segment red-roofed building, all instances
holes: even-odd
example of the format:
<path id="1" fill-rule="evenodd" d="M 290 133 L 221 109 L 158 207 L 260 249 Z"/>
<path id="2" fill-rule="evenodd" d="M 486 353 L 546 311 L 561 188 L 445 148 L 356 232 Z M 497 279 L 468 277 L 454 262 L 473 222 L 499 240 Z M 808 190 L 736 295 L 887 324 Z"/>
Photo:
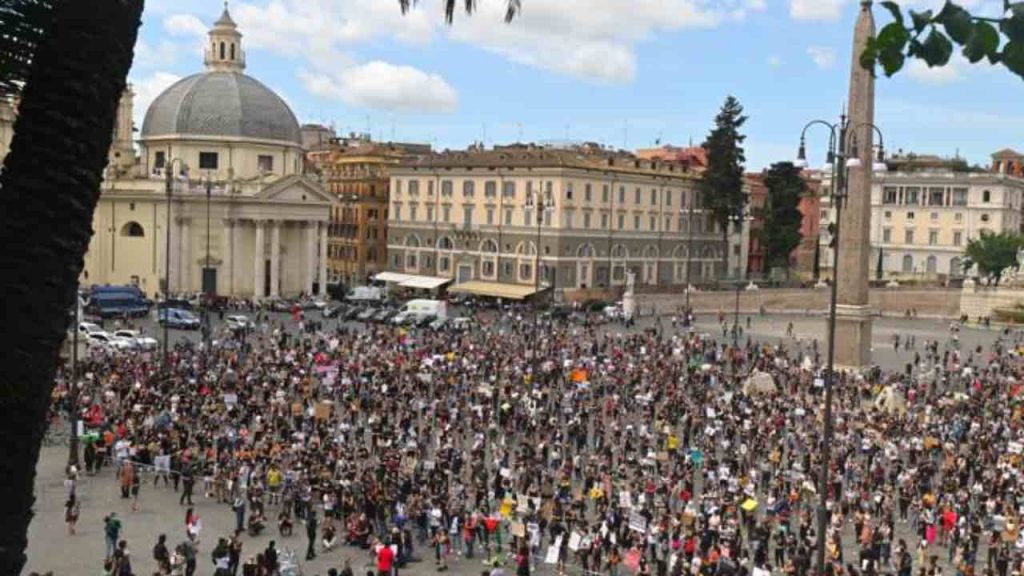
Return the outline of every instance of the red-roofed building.
<path id="1" fill-rule="evenodd" d="M 821 180 L 811 175 L 807 175 L 807 192 L 798 205 L 798 209 L 802 215 L 801 231 L 802 239 L 800 245 L 790 254 L 791 276 L 809 278 L 813 276 L 814 260 L 820 229 L 820 210 Z M 765 263 L 766 251 L 760 240 L 760 232 L 764 226 L 763 210 L 768 201 L 768 190 L 764 183 L 762 174 L 748 174 L 746 177 L 749 188 L 749 197 L 748 204 L 752 215 L 750 241 L 748 253 L 748 272 L 751 278 L 768 277 L 771 271 L 766 269 Z"/>
<path id="2" fill-rule="evenodd" d="M 707 153 L 705 149 L 699 146 L 681 147 L 665 145 L 657 148 L 639 149 L 636 152 L 637 157 L 644 160 L 651 160 L 674 161 L 679 163 L 695 172 L 702 172 L 707 166 Z"/>

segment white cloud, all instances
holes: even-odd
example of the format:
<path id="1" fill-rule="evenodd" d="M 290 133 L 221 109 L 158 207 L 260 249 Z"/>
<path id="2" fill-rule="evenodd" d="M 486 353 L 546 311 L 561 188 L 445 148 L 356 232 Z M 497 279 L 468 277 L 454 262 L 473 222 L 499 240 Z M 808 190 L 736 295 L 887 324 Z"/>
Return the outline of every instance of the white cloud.
<path id="1" fill-rule="evenodd" d="M 921 83 L 936 85 L 948 84 L 960 80 L 962 76 L 959 64 L 957 59 L 952 59 L 945 66 L 929 68 L 927 64 L 923 61 L 918 59 L 911 59 L 907 66 L 907 73 L 910 78 Z"/>
<path id="2" fill-rule="evenodd" d="M 823 71 L 831 68 L 835 65 L 836 59 L 836 53 L 834 49 L 830 47 L 812 45 L 807 48 L 807 53 L 816 66 Z"/>
<path id="3" fill-rule="evenodd" d="M 197 36 L 202 37 L 207 34 L 209 27 L 198 18 L 191 14 L 174 14 L 164 19 L 163 24 L 164 30 L 170 34 L 176 36 Z"/>
<path id="4" fill-rule="evenodd" d="M 173 66 L 182 50 L 181 46 L 166 40 L 161 40 L 157 46 L 152 46 L 140 37 L 136 42 L 133 64 L 133 71 L 167 68 Z"/>
<path id="5" fill-rule="evenodd" d="M 182 78 L 178 75 L 162 71 L 158 71 L 144 77 L 130 79 L 135 96 L 133 105 L 134 121 L 137 127 L 141 130 L 144 117 L 153 100 L 174 83 Z"/>
<path id="6" fill-rule="evenodd" d="M 848 0 L 790 0 L 790 14 L 793 19 L 804 21 L 834 21 L 838 20 Z"/>
<path id="7" fill-rule="evenodd" d="M 764 0 L 632 0 L 626 3 L 619 0 L 532 0 L 523 4 L 523 10 L 511 26 L 500 23 L 504 13 L 503 2 L 479 3 L 479 13 L 472 18 L 462 20 L 448 31 L 451 38 L 484 48 L 522 64 L 605 83 L 625 83 L 633 80 L 636 72 L 636 45 L 659 33 L 715 27 L 726 21 L 743 19 L 751 12 L 764 10 Z"/>
<path id="8" fill-rule="evenodd" d="M 371 62 L 343 69 L 338 73 L 301 71 L 300 78 L 308 91 L 324 98 L 340 100 L 350 105 L 399 112 L 452 112 L 458 107 L 458 94 L 441 76 L 426 73 L 416 68 L 379 61 Z"/>

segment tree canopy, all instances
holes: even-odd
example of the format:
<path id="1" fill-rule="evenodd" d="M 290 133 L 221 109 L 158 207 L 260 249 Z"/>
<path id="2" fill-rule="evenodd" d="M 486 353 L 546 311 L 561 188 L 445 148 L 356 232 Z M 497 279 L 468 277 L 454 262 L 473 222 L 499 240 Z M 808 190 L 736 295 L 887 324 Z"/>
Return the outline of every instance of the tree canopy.
<path id="1" fill-rule="evenodd" d="M 985 279 L 987 283 L 998 285 L 1004 270 L 1017 268 L 1021 265 L 1018 260 L 1018 253 L 1024 245 L 1024 236 L 1016 232 L 1006 231 L 995 233 L 983 230 L 978 238 L 970 240 L 967 245 L 962 267 L 966 270 L 977 266 L 979 276 Z"/>
<path id="2" fill-rule="evenodd" d="M 768 190 L 767 204 L 763 209 L 764 226 L 761 232 L 766 254 L 765 259 L 768 269 L 778 267 L 790 270 L 790 255 L 799 245 L 802 239 L 800 229 L 803 217 L 798 208 L 800 200 L 806 191 L 806 183 L 800 174 L 800 170 L 790 162 L 780 162 L 774 164 L 763 173 L 763 181 Z"/>
<path id="3" fill-rule="evenodd" d="M 869 42 L 860 59 L 862 66 L 873 70 L 876 64 L 880 65 L 886 75 L 891 76 L 903 68 L 907 58 L 918 58 L 931 67 L 942 67 L 950 61 L 955 45 L 959 47 L 964 58 L 973 64 L 985 60 L 994 65 L 1000 64 L 1016 75 L 1024 78 L 1024 1 L 1002 0 L 1002 16 L 995 18 L 976 15 L 954 2 L 948 0 L 938 12 L 931 10 L 916 11 L 908 10 L 906 15 L 898 2 L 890 1 L 880 2 L 882 6 L 890 12 L 894 21 L 885 26 Z"/>

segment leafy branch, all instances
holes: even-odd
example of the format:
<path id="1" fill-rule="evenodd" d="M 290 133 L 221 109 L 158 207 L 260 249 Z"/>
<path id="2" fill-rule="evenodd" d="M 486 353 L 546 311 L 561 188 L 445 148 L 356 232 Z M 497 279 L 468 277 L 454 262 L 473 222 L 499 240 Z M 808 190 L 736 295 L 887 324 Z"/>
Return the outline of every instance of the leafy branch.
<path id="1" fill-rule="evenodd" d="M 948 64 L 954 49 L 954 44 L 960 47 L 962 55 L 972 64 L 987 59 L 992 65 L 1001 64 L 1018 76 L 1024 78 L 1024 1 L 1003 0 L 1004 9 L 1002 18 L 993 18 L 974 15 L 954 2 L 948 0 L 938 14 L 930 10 L 920 11 L 908 10 L 909 23 L 898 3 L 893 1 L 880 2 L 882 6 L 892 14 L 894 21 L 882 28 L 877 35 L 870 39 L 860 58 L 861 65 L 873 71 L 876 64 L 880 65 L 886 75 L 890 77 L 903 68 L 907 58 L 918 58 L 931 67 L 940 67 Z"/>

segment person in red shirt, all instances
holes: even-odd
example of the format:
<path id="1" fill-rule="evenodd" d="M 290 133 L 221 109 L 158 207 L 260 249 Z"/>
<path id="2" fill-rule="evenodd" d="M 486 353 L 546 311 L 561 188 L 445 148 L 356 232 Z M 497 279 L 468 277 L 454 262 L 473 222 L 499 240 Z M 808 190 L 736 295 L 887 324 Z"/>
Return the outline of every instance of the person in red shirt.
<path id="1" fill-rule="evenodd" d="M 391 576 L 394 562 L 394 553 L 389 544 L 383 542 L 377 552 L 377 568 L 378 576 Z"/>

